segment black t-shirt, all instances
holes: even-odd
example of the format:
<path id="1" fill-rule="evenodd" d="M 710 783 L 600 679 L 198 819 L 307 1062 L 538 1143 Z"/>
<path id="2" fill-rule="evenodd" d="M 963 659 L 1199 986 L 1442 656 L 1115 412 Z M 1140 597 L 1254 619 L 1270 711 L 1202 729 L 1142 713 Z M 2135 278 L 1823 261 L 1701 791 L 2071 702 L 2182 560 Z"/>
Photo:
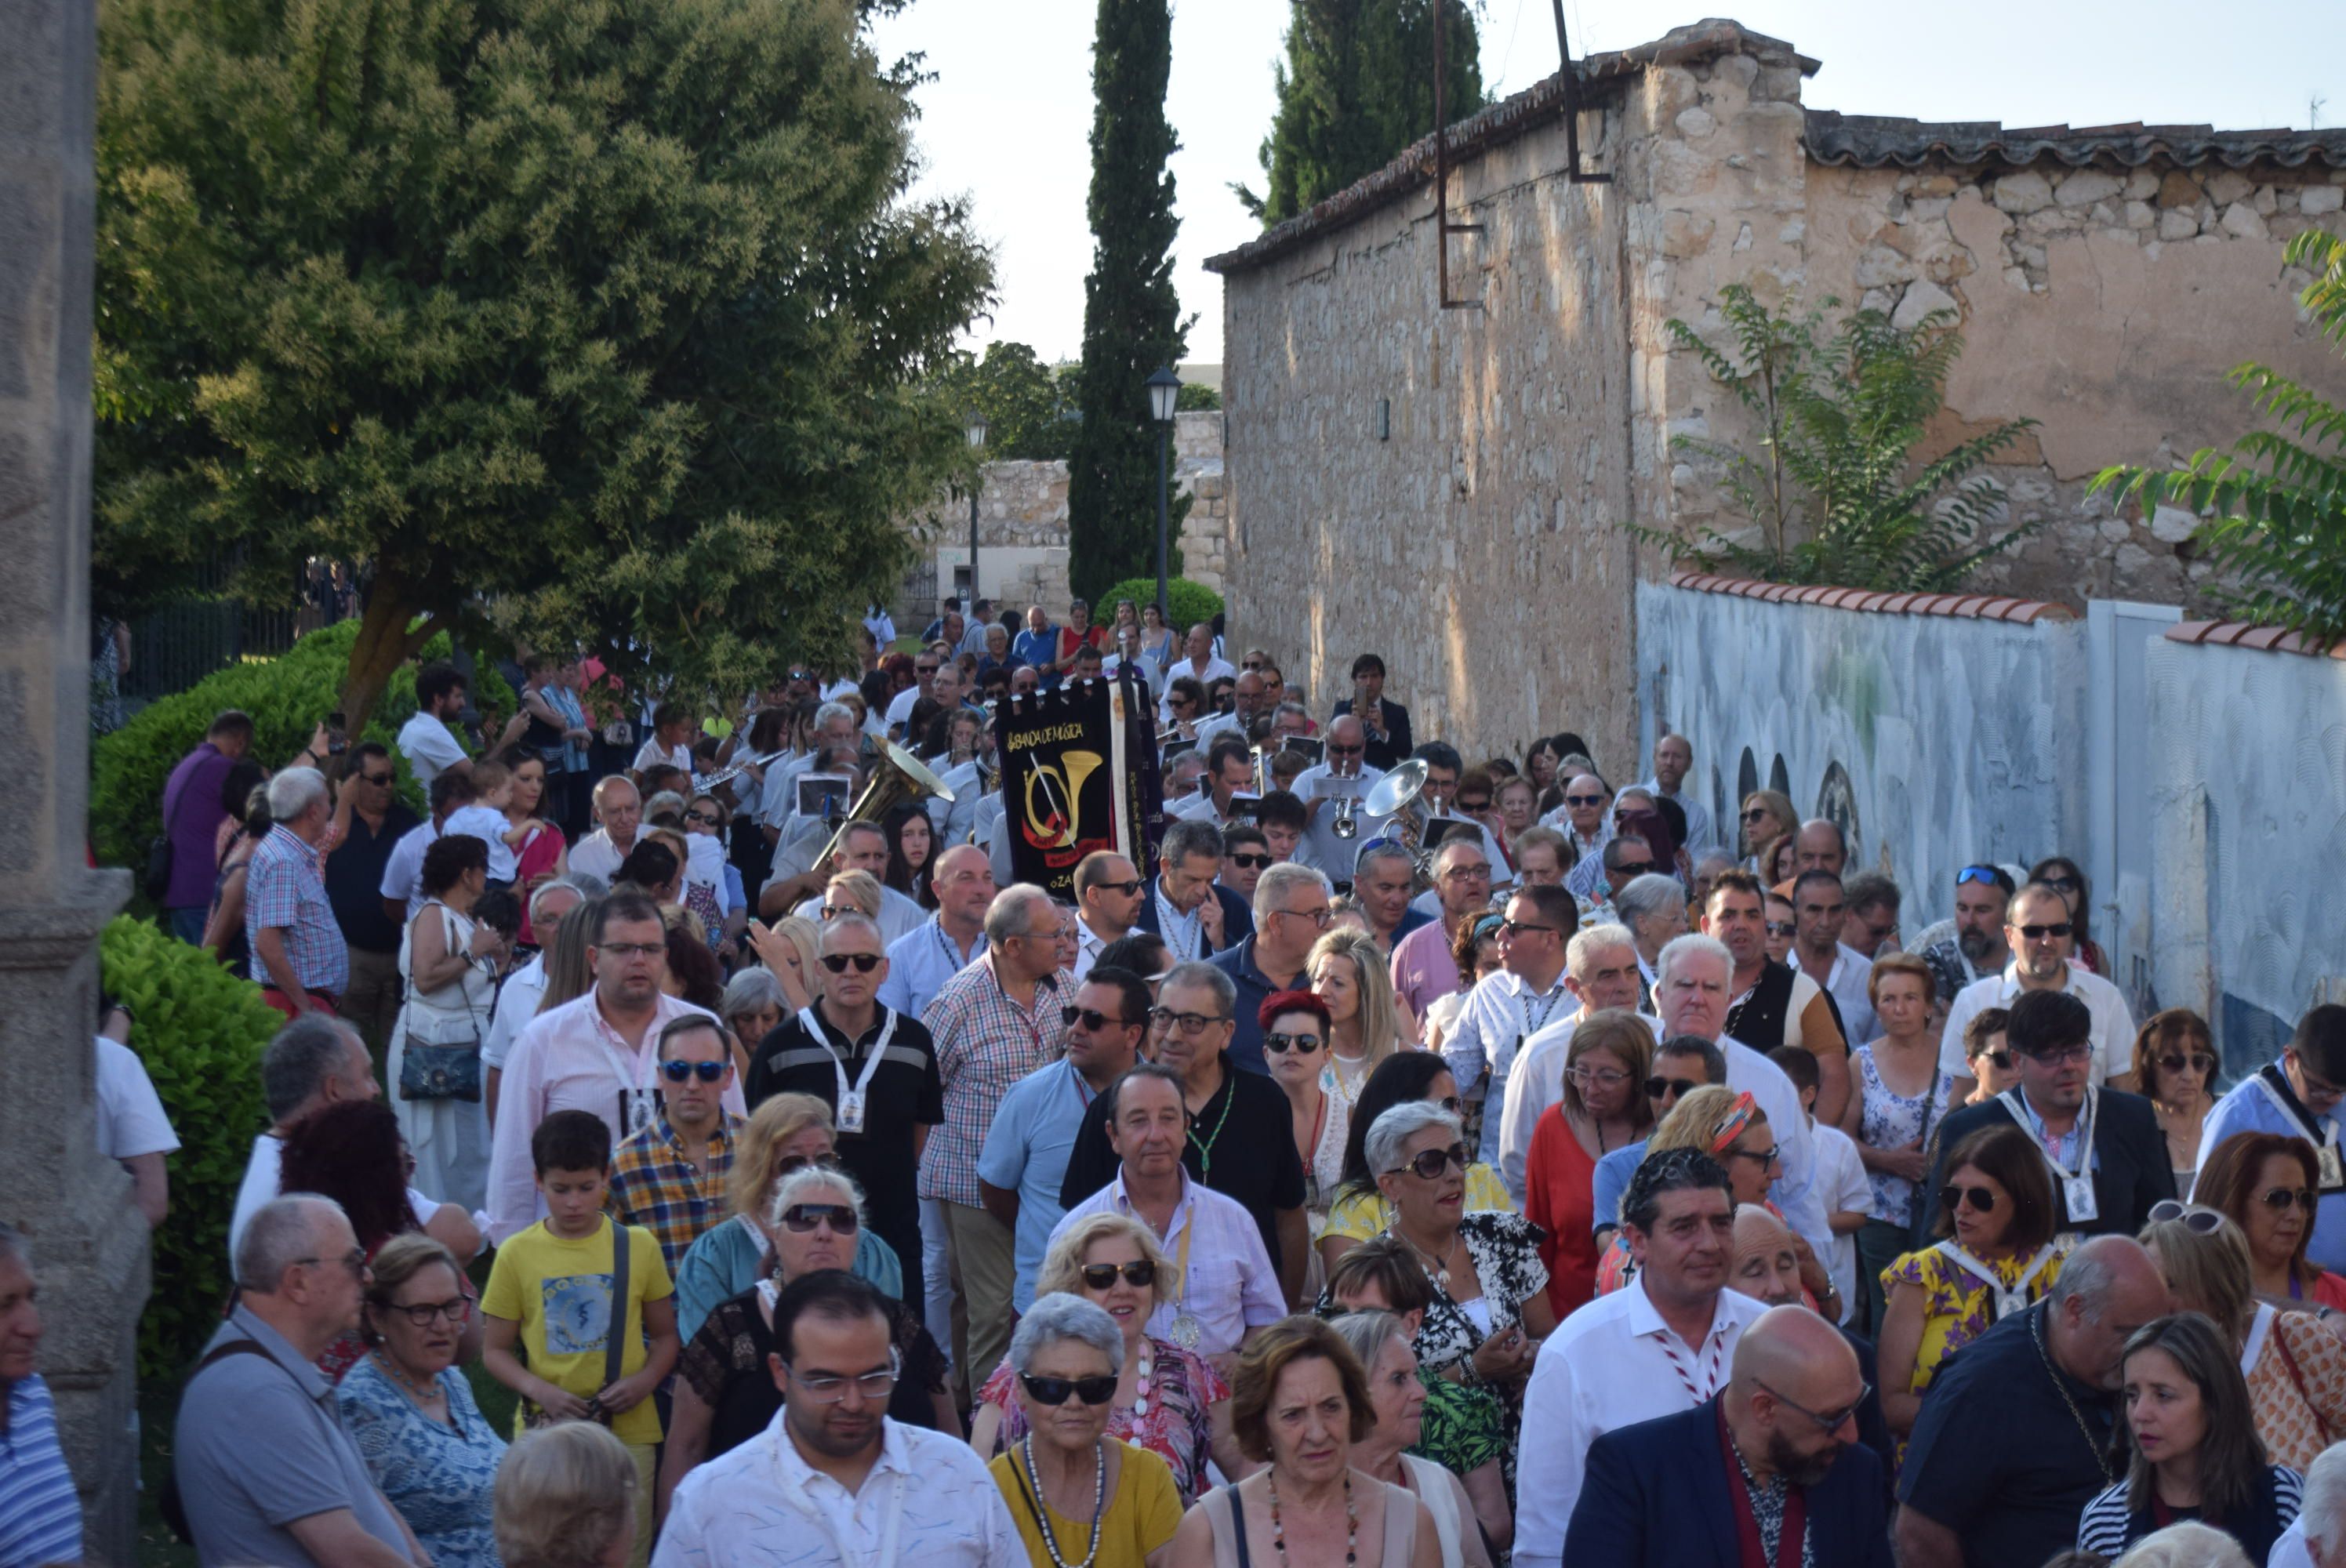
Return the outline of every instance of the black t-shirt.
<path id="1" fill-rule="evenodd" d="M 918 1019 L 896 1013 L 893 1033 L 866 1090 L 865 1132 L 839 1131 L 835 1142 L 840 1161 L 863 1187 L 873 1228 L 910 1263 L 920 1257 L 915 1128 L 944 1122 L 942 1085 L 932 1037 Z M 882 1007 L 872 1027 L 852 1045 L 824 1015 L 820 1000 L 813 1005 L 824 1038 L 810 1037 L 796 1013 L 790 1015 L 757 1046 L 743 1090 L 751 1110 L 777 1093 L 808 1093 L 838 1111 L 840 1069 L 852 1088 L 890 1015 Z"/>
<path id="2" fill-rule="evenodd" d="M 2126 1471 L 2121 1458 L 2115 1474 L 2105 1470 L 2114 1422 L 2111 1397 L 2057 1370 L 2038 1345 L 2048 1308 L 2042 1304 L 2004 1319 L 1943 1365 L 1923 1400 L 1897 1491 L 1900 1502 L 1959 1533 L 1966 1563 L 1982 1568 L 2038 1563 L 2076 1544 L 2080 1515 L 2086 1503 Z"/>
<path id="3" fill-rule="evenodd" d="M 1292 1116 L 1287 1096 L 1269 1076 L 1238 1070 L 1226 1050 L 1219 1058 L 1225 1082 L 1194 1118 L 1183 1158 L 1188 1173 L 1210 1189 L 1237 1200 L 1253 1217 L 1275 1269 L 1282 1264 L 1275 1212 L 1304 1206 L 1305 1189 L 1302 1167 L 1295 1147 Z M 1119 1164 L 1107 1137 L 1107 1097 L 1102 1095 L 1088 1105 L 1070 1154 L 1060 1196 L 1063 1207 L 1071 1208 L 1107 1186 L 1117 1174 Z"/>
<path id="4" fill-rule="evenodd" d="M 398 839 L 419 824 L 420 819 L 405 806 L 394 801 L 388 807 L 381 831 L 371 830 L 363 816 L 352 812 L 345 839 L 327 859 L 323 879 L 330 903 L 343 939 L 352 948 L 377 953 L 396 953 L 402 942 L 402 924 L 385 915 L 381 890 L 388 860 Z"/>

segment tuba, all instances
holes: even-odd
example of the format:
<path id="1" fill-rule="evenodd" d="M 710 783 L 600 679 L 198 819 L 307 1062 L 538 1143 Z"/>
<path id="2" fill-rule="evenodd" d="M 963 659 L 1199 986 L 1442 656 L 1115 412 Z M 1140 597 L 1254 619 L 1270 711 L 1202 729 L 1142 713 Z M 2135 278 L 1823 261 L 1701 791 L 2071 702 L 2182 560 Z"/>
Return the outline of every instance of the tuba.
<path id="1" fill-rule="evenodd" d="M 1423 830 L 1410 808 L 1421 793 L 1429 769 L 1425 762 L 1414 759 L 1399 763 L 1372 788 L 1361 809 L 1372 817 L 1392 819 L 1393 838 L 1412 855 L 1420 882 L 1430 881 L 1431 858 L 1422 843 Z"/>
<path id="2" fill-rule="evenodd" d="M 838 850 L 846 827 L 856 823 L 879 821 L 898 806 L 934 797 L 952 803 L 955 793 L 907 749 L 893 742 L 883 742 L 884 751 L 875 762 L 872 779 L 836 829 L 814 863 L 819 866 L 831 861 Z"/>

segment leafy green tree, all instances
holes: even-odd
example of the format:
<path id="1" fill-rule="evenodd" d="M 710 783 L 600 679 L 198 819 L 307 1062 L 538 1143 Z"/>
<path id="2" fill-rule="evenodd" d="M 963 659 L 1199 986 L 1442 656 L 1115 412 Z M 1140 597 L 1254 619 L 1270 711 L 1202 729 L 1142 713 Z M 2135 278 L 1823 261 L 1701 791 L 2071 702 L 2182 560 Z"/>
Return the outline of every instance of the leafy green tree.
<path id="1" fill-rule="evenodd" d="M 974 409 L 985 416 L 988 425 L 985 459 L 1059 460 L 1070 455 L 1076 412 L 1052 368 L 1042 365 L 1031 346 L 1001 341 L 986 346 L 983 358 L 961 352 L 941 380 L 941 390 L 950 406 L 964 413 Z"/>
<path id="2" fill-rule="evenodd" d="M 2238 365 L 2228 377 L 2277 428 L 2245 433 L 2230 453 L 2202 448 L 2178 471 L 2116 465 L 2096 476 L 2096 490 L 2113 489 L 2148 510 L 2164 503 L 2217 515 L 2198 532 L 2214 562 L 2238 575 L 2239 586 L 2216 590 L 2215 596 L 2243 619 L 2287 627 L 2318 647 L 2329 647 L 2346 638 L 2346 407 L 2259 362 Z M 2323 337 L 2346 349 L 2346 239 L 2318 229 L 2299 234 L 2283 252 L 2287 264 L 2312 269 L 2314 277 L 2299 300 Z"/>
<path id="3" fill-rule="evenodd" d="M 1216 388 L 1201 382 L 1184 382 L 1177 396 L 1177 412 L 1219 412 L 1223 406 L 1220 392 Z"/>
<path id="4" fill-rule="evenodd" d="M 1271 129 L 1259 153 L 1269 183 L 1260 197 L 1241 184 L 1231 187 L 1243 204 L 1269 226 L 1296 215 L 1384 165 L 1434 127 L 1434 0 L 1291 0 L 1286 61 L 1274 66 L 1278 103 Z M 1447 5 L 1444 52 L 1446 116 L 1453 124 L 1484 107 L 1475 7 L 1463 3 Z"/>
<path id="5" fill-rule="evenodd" d="M 215 553 L 239 555 L 248 597 L 281 597 L 304 557 L 366 561 L 372 588 L 339 706 L 361 727 L 395 669 L 434 634 L 488 606 L 500 626 L 540 646 L 582 643 L 626 675 L 658 665 L 691 683 L 736 690 L 793 661 L 845 655 L 861 605 L 887 596 L 909 549 L 890 524 L 968 465 L 958 412 L 937 398 L 932 377 L 991 289 L 990 264 L 958 202 L 909 203 L 912 66 L 879 62 L 862 26 L 892 0 L 376 0 L 320 8 L 269 0 L 119 0 L 105 8 L 98 129 L 97 582 L 161 584 Z"/>
<path id="6" fill-rule="evenodd" d="M 2035 530 L 2033 524 L 1997 528 L 2004 505 L 2004 490 L 1981 470 L 2037 423 L 2030 418 L 2005 422 L 1917 466 L 1912 455 L 1943 402 L 1945 379 L 1962 346 L 1952 311 L 1933 311 L 1912 330 L 1896 328 L 1881 311 L 1856 311 L 1821 343 L 1822 311 L 1838 307 L 1834 298 L 1805 314 L 1771 311 L 1740 284 L 1727 286 L 1719 302 L 1734 352 L 1713 346 L 1683 320 L 1665 323 L 1678 345 L 1692 351 L 1759 424 L 1755 451 L 1686 433 L 1672 437 L 1672 447 L 1720 465 L 1725 489 L 1760 533 L 1756 545 L 1704 527 L 1699 545 L 1635 524 L 1632 532 L 1692 564 L 1770 581 L 1901 591 L 1951 591 L 1981 562 L 2014 546 Z"/>
<path id="7" fill-rule="evenodd" d="M 1167 165 L 1178 145 L 1164 110 L 1170 60 L 1169 0 L 1098 0 L 1094 63 L 1095 112 L 1088 212 L 1096 247 L 1086 282 L 1084 339 L 1078 384 L 1081 417 L 1069 463 L 1069 575 L 1075 594 L 1090 599 L 1120 576 L 1154 573 L 1158 439 L 1145 382 L 1150 373 L 1181 360 L 1187 336 L 1172 277 L 1175 182 Z M 1188 498 L 1171 497 L 1168 535 L 1177 542 Z M 1168 569 L 1180 570 L 1176 548 Z"/>

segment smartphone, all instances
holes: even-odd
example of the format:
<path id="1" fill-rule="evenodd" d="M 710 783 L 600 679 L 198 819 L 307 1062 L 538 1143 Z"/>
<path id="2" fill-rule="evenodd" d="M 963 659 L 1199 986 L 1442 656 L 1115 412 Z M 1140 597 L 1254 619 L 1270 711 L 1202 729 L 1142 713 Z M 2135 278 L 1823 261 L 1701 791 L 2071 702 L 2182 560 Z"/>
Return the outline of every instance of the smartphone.
<path id="1" fill-rule="evenodd" d="M 340 755 L 347 751 L 348 744 L 345 733 L 346 725 L 344 713 L 337 709 L 327 716 L 326 725 L 328 732 L 328 750 L 330 755 Z"/>

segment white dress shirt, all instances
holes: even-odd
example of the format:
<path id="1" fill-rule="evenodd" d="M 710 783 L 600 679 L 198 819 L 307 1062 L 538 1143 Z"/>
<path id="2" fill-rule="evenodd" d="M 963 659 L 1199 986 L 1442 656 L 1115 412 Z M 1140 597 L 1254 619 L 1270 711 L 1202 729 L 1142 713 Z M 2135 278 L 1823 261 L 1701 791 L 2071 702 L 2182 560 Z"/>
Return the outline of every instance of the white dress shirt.
<path id="1" fill-rule="evenodd" d="M 379 893 L 382 898 L 403 901 L 408 921 L 420 913 L 424 901 L 421 885 L 421 868 L 425 850 L 443 835 L 443 824 L 428 817 L 396 840 L 387 859 Z M 574 869 L 586 869 L 576 867 L 577 847 L 574 847 L 570 859 Z"/>
<path id="2" fill-rule="evenodd" d="M 1762 1303 L 1729 1288 L 1719 1291 L 1709 1332 L 1699 1346 L 1690 1346 L 1669 1329 L 1646 1292 L 1642 1277 L 1617 1292 L 1598 1297 L 1566 1318 L 1542 1347 L 1526 1389 L 1519 1460 L 1515 1563 L 1517 1568 L 1561 1568 L 1566 1533 L 1584 1480 L 1586 1455 L 1595 1440 L 1611 1431 L 1694 1409 L 1725 1388 L 1741 1331 L 1766 1309 Z"/>
<path id="3" fill-rule="evenodd" d="M 1198 1322 L 1200 1341 L 1192 1348 L 1202 1357 L 1237 1350 L 1247 1331 L 1278 1321 L 1288 1314 L 1279 1281 L 1252 1215 L 1234 1199 L 1200 1185 L 1183 1172 L 1183 1192 L 1160 1242 L 1167 1255 L 1183 1264 L 1182 1296 L 1160 1299 L 1145 1327 L 1149 1336 L 1172 1340 L 1174 1322 L 1185 1314 Z M 1052 1232 L 1053 1242 L 1084 1217 L 1103 1212 L 1140 1218 L 1127 1197 L 1121 1167 L 1109 1185 L 1067 1211 Z"/>
<path id="4" fill-rule="evenodd" d="M 877 997 L 880 1004 L 915 1020 L 923 1016 L 929 1003 L 946 983 L 986 951 L 982 930 L 964 950 L 957 947 L 936 916 L 932 915 L 919 926 L 886 945 L 890 970 Z"/>
<path id="5" fill-rule="evenodd" d="M 786 1430 L 786 1413 L 778 1411 L 765 1432 L 695 1469 L 678 1485 L 651 1568 L 1028 1568 L 1023 1540 L 986 1464 L 966 1442 L 950 1435 L 905 1426 L 883 1417 L 881 1456 L 855 1492 L 806 1463 Z"/>
<path id="6" fill-rule="evenodd" d="M 128 1046 L 107 1035 L 95 1035 L 96 1062 L 97 1145 L 102 1156 L 119 1161 L 155 1153 L 168 1154 L 182 1146 L 139 1056 Z"/>
<path id="7" fill-rule="evenodd" d="M 2125 999 L 2113 983 L 2071 962 L 2067 963 L 2066 991 L 2086 1006 L 2091 1016 L 2092 1059 L 2088 1081 L 2093 1085 L 2106 1084 L 2114 1074 L 2130 1073 L 2135 1024 Z M 2020 992 L 2016 958 L 2001 973 L 1984 978 L 1963 989 L 1953 1001 L 1942 1036 L 1941 1069 L 1953 1075 L 1968 1078 L 1973 1074 L 1963 1044 L 1971 1018 L 1987 1008 L 2008 1008 Z"/>
<path id="8" fill-rule="evenodd" d="M 1227 677 L 1234 678 L 1238 671 L 1220 657 L 1210 656 L 1202 669 L 1194 666 L 1186 654 L 1168 667 L 1165 673 L 1165 685 L 1168 689 L 1173 681 L 1186 677 L 1194 678 L 1210 694 L 1211 684 L 1217 679 Z M 1160 703 L 1159 723 L 1170 725 L 1172 719 L 1168 708 Z"/>
<path id="9" fill-rule="evenodd" d="M 501 1072 L 509 1058 L 515 1038 L 539 1011 L 547 983 L 542 952 L 507 977 L 497 995 L 488 1034 L 484 1039 L 481 1054 L 484 1065 Z"/>
<path id="10" fill-rule="evenodd" d="M 1488 1071 L 1490 1084 L 1484 1096 L 1484 1108 L 1478 1157 L 1486 1164 L 1500 1159 L 1508 1078 L 1525 1038 L 1546 1027 L 1558 1013 L 1575 1011 L 1573 999 L 1566 988 L 1562 968 L 1545 992 L 1535 992 L 1526 979 L 1504 969 L 1476 982 L 1441 1050 L 1462 1095 L 1471 1095 Z M 1519 1206 L 1523 1198 L 1519 1176 L 1508 1188 Z"/>
<path id="11" fill-rule="evenodd" d="M 1528 1151 L 1538 1120 L 1547 1108 L 1560 1102 L 1570 1039 L 1586 1014 L 1585 1008 L 1574 1008 L 1519 1042 L 1504 1086 L 1497 1165 L 1503 1182 L 1520 1206 L 1525 1184 Z M 1484 1114 L 1486 1127 L 1491 1118 L 1490 1100 L 1486 1094 Z"/>
<path id="12" fill-rule="evenodd" d="M 582 838 L 567 853 L 568 871 L 595 876 L 607 883 L 614 881 L 627 853 L 612 841 L 607 830 L 597 828 Z"/>

